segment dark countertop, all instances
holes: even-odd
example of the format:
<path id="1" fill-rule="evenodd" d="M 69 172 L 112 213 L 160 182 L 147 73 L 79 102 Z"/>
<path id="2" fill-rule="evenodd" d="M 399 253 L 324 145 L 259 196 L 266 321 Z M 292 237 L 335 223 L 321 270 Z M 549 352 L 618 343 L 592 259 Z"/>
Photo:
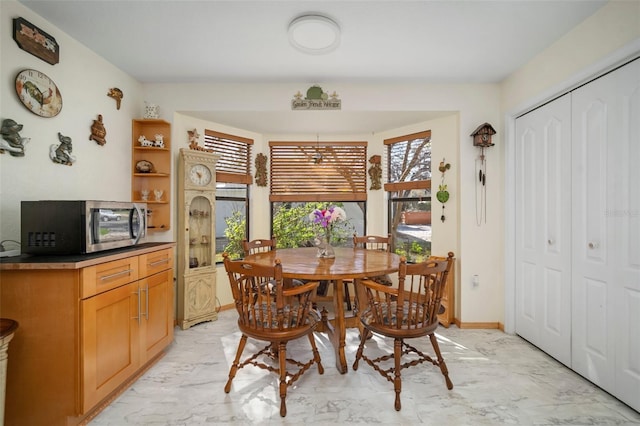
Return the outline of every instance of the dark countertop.
<path id="1" fill-rule="evenodd" d="M 128 257 L 135 255 L 139 255 L 169 248 L 175 247 L 176 242 L 155 242 L 141 244 L 129 247 L 109 250 L 89 254 L 67 255 L 34 255 L 24 254 L 14 257 L 0 258 L 0 270 L 26 270 L 49 269 L 78 269 Z"/>

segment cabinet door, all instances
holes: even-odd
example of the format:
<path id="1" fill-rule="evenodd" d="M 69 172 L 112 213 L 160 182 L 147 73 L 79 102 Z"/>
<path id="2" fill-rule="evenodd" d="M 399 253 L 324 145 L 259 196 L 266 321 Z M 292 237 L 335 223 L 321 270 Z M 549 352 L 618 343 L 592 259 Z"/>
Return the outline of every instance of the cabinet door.
<path id="1" fill-rule="evenodd" d="M 516 120 L 516 327 L 516 333 L 567 365 L 571 363 L 571 166 L 571 95 L 566 95 L 521 117 Z"/>
<path id="2" fill-rule="evenodd" d="M 183 314 L 179 324 L 182 329 L 186 329 L 195 324 L 206 321 L 217 320 L 217 312 L 215 307 L 216 297 L 216 289 L 215 270 L 214 273 L 209 273 L 191 274 L 184 277 L 184 287 L 180 303 Z"/>
<path id="3" fill-rule="evenodd" d="M 635 61 L 576 90 L 573 96 L 573 236 L 573 333 L 572 367 L 578 372 L 636 409 L 640 409 L 640 233 L 640 75 L 640 59 Z"/>
<path id="4" fill-rule="evenodd" d="M 82 408 L 83 413 L 90 409 L 127 379 L 135 373 L 140 363 L 139 344 L 139 303 L 140 299 L 137 283 L 125 285 L 82 301 L 81 305 L 82 323 L 82 369 L 83 379 L 81 383 L 83 387 L 81 394 L 83 395 Z"/>
<path id="5" fill-rule="evenodd" d="M 139 282 L 140 292 L 142 299 L 141 303 L 142 307 L 142 317 L 140 339 L 143 363 L 160 353 L 173 339 L 173 325 L 174 321 L 173 316 L 174 307 L 173 298 L 173 270 L 169 269 L 151 276 Z"/>

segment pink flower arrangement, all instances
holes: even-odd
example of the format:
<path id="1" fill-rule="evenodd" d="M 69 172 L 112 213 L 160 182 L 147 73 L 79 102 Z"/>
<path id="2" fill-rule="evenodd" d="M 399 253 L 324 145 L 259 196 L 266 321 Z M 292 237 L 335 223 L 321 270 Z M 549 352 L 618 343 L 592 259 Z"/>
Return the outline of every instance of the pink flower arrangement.
<path id="1" fill-rule="evenodd" d="M 330 244 L 332 235 L 333 227 L 335 223 L 347 220 L 346 212 L 341 207 L 331 206 L 323 210 L 318 209 L 314 210 L 309 216 L 310 221 L 314 224 L 319 225 L 323 228 L 327 242 Z"/>

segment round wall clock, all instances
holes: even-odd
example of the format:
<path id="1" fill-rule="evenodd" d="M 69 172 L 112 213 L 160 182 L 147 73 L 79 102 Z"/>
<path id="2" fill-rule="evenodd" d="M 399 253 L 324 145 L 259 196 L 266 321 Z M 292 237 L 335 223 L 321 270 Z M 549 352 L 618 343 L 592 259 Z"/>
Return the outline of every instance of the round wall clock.
<path id="1" fill-rule="evenodd" d="M 16 92 L 20 100 L 26 108 L 35 114 L 42 117 L 49 118 L 58 115 L 62 108 L 62 98 L 59 90 L 54 82 L 46 75 L 38 71 L 30 69 L 26 69 L 18 73 L 15 82 Z"/>
<path id="2" fill-rule="evenodd" d="M 195 164 L 190 168 L 189 173 L 189 177 L 192 183 L 199 186 L 204 186 L 208 185 L 212 178 L 212 174 L 210 169 L 206 166 L 202 164 Z"/>

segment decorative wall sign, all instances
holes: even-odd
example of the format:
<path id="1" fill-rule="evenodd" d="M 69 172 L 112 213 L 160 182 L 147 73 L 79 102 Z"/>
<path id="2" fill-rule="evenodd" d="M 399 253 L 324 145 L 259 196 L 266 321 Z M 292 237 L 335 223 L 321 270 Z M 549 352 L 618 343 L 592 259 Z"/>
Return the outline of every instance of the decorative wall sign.
<path id="1" fill-rule="evenodd" d="M 306 97 L 303 100 L 303 95 L 298 91 L 294 96 L 294 98 L 291 102 L 291 106 L 292 110 L 341 110 L 341 101 L 335 91 L 330 95 L 323 91 L 320 86 L 314 85 L 308 89 Z"/>
<path id="2" fill-rule="evenodd" d="M 59 62 L 59 45 L 54 38 L 31 23 L 20 17 L 13 19 L 13 37 L 20 48 L 50 64 L 54 65 Z"/>
<path id="3" fill-rule="evenodd" d="M 97 120 L 94 120 L 91 129 L 91 134 L 88 140 L 93 140 L 100 145 L 106 145 L 106 140 L 105 138 L 106 134 L 106 130 L 103 124 L 103 118 L 101 114 L 97 115 Z"/>
<path id="4" fill-rule="evenodd" d="M 16 92 L 21 102 L 33 113 L 42 117 L 49 118 L 58 115 L 62 108 L 62 97 L 55 83 L 45 74 L 35 70 L 27 69 L 18 73 L 15 82 Z"/>

